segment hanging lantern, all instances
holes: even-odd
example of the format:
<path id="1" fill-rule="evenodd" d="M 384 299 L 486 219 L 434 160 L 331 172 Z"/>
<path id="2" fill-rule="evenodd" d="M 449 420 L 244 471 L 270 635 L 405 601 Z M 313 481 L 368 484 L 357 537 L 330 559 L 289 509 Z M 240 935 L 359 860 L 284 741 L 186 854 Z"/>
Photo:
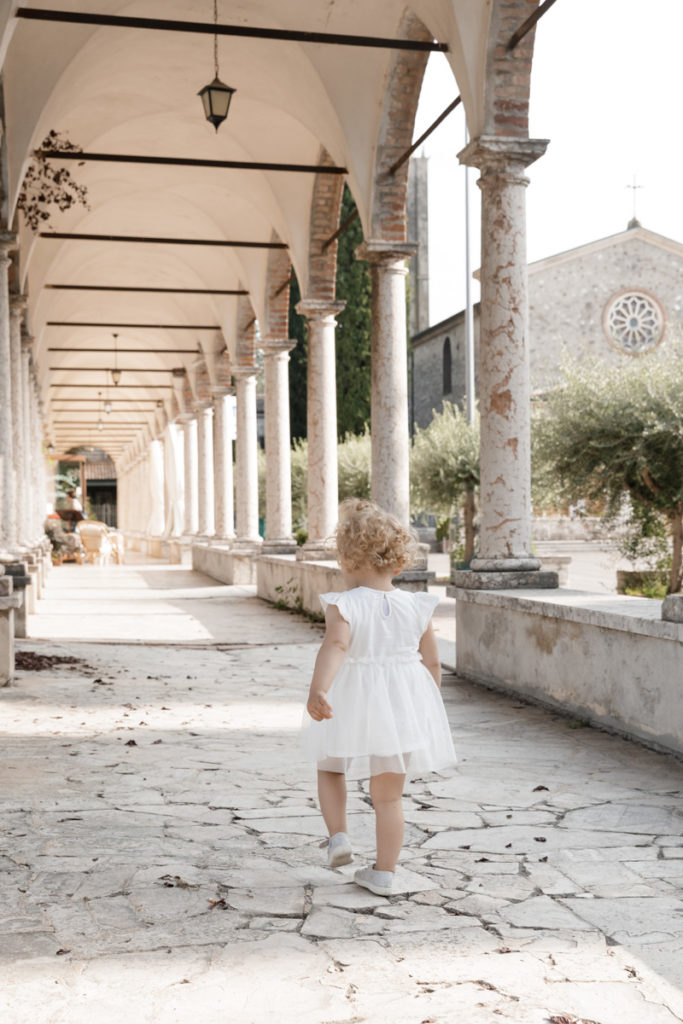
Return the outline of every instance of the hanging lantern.
<path id="1" fill-rule="evenodd" d="M 202 99 L 206 119 L 214 126 L 216 131 L 227 116 L 232 96 L 236 90 L 226 85 L 216 76 L 212 82 L 201 90 L 198 94 Z"/>
<path id="2" fill-rule="evenodd" d="M 215 76 L 213 81 L 198 92 L 202 100 L 205 117 L 212 124 L 217 132 L 220 125 L 227 117 L 232 96 L 236 90 L 228 86 L 219 79 L 218 53 L 218 43 L 217 32 L 214 32 L 214 62 Z M 214 25 L 217 26 L 217 0 L 214 0 Z"/>
<path id="3" fill-rule="evenodd" d="M 114 367 L 111 371 L 112 380 L 115 386 L 119 384 L 121 377 L 122 371 L 118 369 L 117 362 L 117 342 L 118 334 L 114 332 L 113 336 L 114 340 Z"/>

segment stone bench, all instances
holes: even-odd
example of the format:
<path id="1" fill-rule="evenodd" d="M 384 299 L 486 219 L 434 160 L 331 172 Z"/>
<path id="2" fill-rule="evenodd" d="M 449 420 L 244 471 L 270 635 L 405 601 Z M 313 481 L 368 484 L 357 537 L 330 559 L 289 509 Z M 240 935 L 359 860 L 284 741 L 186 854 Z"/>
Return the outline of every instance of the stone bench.
<path id="1" fill-rule="evenodd" d="M 679 623 L 683 623 L 683 594 L 670 594 L 664 600 L 662 604 L 661 616 L 664 621 Z"/>
<path id="2" fill-rule="evenodd" d="M 4 562 L 5 577 L 11 577 L 13 584 L 12 593 L 20 599 L 20 603 L 16 606 L 14 620 L 15 637 L 22 638 L 27 638 L 27 622 L 28 596 L 32 583 L 32 578 L 29 574 L 27 563 L 23 561 Z"/>
<path id="3" fill-rule="evenodd" d="M 23 593 L 15 594 L 13 590 L 13 580 L 11 576 L 5 574 L 5 567 L 0 564 L 0 686 L 6 685 L 13 678 L 15 665 L 14 644 L 14 613 L 23 603 Z"/>

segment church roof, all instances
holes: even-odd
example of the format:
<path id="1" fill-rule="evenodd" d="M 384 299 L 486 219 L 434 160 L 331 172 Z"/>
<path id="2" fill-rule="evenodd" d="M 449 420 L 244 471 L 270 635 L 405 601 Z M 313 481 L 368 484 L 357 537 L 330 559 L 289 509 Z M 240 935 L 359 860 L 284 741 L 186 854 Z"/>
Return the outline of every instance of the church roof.
<path id="1" fill-rule="evenodd" d="M 645 228 L 639 225 L 630 227 L 623 231 L 550 256 L 530 263 L 528 269 L 530 274 L 536 273 L 580 256 L 586 255 L 636 240 L 640 240 L 683 258 L 683 244 Z"/>

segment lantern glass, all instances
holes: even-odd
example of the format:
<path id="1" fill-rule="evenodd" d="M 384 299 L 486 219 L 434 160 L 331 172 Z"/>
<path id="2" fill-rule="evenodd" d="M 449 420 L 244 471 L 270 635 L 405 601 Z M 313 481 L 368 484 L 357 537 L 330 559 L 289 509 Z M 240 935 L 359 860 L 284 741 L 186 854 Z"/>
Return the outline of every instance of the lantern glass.
<path id="1" fill-rule="evenodd" d="M 236 90 L 228 86 L 217 77 L 199 92 L 203 105 L 206 119 L 212 123 L 217 131 L 219 126 L 227 117 L 232 96 Z"/>
<path id="2" fill-rule="evenodd" d="M 119 369 L 113 369 L 111 372 L 112 378 L 114 385 L 118 385 L 121 378 L 122 371 Z"/>

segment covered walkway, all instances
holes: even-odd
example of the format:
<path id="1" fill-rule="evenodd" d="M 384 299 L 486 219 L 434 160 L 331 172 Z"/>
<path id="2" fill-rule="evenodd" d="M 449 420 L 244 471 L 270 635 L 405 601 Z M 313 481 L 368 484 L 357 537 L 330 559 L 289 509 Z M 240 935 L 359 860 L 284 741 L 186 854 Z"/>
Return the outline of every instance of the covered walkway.
<path id="1" fill-rule="evenodd" d="M 52 573 L 33 630 L 38 639 L 19 642 L 22 656 L 37 655 L 0 694 L 5 753 L 0 769 L 1 846 L 0 917 L 0 1016 L 6 1024 L 149 1022 L 359 1022 L 407 1024 L 434 1022 L 545 1024 L 549 1021 L 667 1024 L 683 1019 L 683 843 L 679 810 L 683 773 L 677 760 L 448 677 L 443 689 L 460 759 L 452 775 L 412 782 L 406 792 L 407 839 L 396 894 L 387 900 L 358 889 L 350 879 L 353 867 L 327 871 L 311 771 L 298 760 L 296 736 L 320 627 L 260 602 L 249 588 L 221 586 L 188 570 L 142 561 L 121 567 L 65 567 Z M 350 793 L 352 833 L 360 863 L 373 849 L 373 817 L 363 785 Z M 78 659 L 45 668 L 47 656 Z"/>

